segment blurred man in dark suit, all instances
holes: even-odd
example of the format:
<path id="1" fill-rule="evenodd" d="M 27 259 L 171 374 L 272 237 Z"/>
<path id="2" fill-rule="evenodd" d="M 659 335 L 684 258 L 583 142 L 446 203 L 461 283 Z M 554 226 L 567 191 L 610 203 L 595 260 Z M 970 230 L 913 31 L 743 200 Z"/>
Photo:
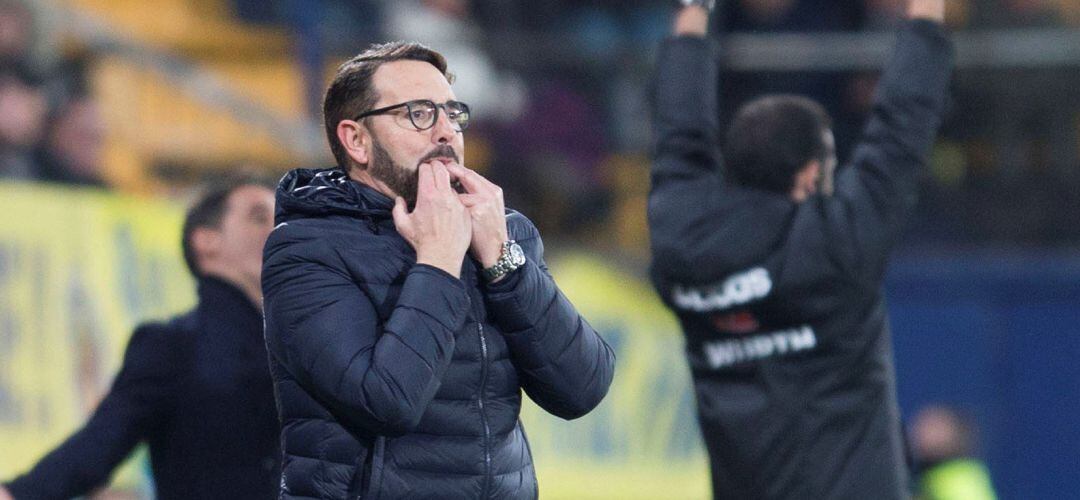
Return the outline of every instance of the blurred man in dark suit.
<path id="1" fill-rule="evenodd" d="M 191 311 L 165 322 L 144 323 L 132 334 L 122 366 L 112 386 L 85 426 L 40 460 L 33 469 L 0 488 L 1 500 L 65 499 L 85 495 L 106 484 L 114 470 L 140 442 L 148 443 L 157 499 L 264 499 L 276 497 L 279 466 L 278 422 L 262 333 L 260 278 L 262 247 L 273 225 L 273 192 L 262 185 L 244 183 L 213 188 L 198 200 L 187 214 L 182 234 L 185 261 L 198 282 L 198 305 Z"/>

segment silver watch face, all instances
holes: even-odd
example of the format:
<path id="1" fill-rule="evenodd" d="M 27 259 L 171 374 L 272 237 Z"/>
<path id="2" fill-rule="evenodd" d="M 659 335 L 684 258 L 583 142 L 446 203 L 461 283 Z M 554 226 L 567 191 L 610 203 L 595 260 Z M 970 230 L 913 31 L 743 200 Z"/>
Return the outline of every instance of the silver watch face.
<path id="1" fill-rule="evenodd" d="M 516 243 L 512 243 L 509 248 L 509 252 L 510 262 L 513 266 L 518 267 L 524 264 L 526 260 L 525 255 L 520 245 Z"/>

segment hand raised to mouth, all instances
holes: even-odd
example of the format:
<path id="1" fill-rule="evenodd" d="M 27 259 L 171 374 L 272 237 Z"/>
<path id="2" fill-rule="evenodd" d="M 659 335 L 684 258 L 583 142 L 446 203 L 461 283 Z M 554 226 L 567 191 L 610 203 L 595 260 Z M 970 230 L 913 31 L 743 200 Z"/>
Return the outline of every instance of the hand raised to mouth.
<path id="1" fill-rule="evenodd" d="M 434 160 L 419 165 L 416 205 L 412 212 L 408 212 L 405 200 L 399 196 L 395 198 L 395 205 L 392 213 L 396 229 L 416 251 L 417 262 L 435 266 L 459 278 L 464 255 L 469 247 L 472 234 L 472 226 L 470 214 L 456 192 L 450 186 L 450 174 L 445 163 Z"/>
<path id="2" fill-rule="evenodd" d="M 503 243 L 509 240 L 506 222 L 503 189 L 475 172 L 457 163 L 449 163 L 446 167 L 451 177 L 462 185 L 463 190 L 458 196 L 470 214 L 472 223 L 472 239 L 470 247 L 470 254 L 486 268 L 496 265 L 502 251 Z"/>

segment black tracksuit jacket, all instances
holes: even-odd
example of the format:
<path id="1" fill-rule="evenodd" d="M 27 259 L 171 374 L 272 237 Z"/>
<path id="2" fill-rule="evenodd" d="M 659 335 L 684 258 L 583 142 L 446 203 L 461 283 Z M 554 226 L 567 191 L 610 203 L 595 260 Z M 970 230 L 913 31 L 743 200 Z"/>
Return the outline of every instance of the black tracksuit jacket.
<path id="1" fill-rule="evenodd" d="M 837 173 L 834 196 L 815 196 L 800 205 L 783 195 L 726 183 L 717 142 L 717 65 L 706 39 L 682 37 L 667 40 L 662 47 L 654 89 L 655 145 L 649 208 L 654 284 L 683 327 L 701 427 L 710 457 L 714 497 L 737 499 L 884 499 L 909 497 L 882 281 L 887 259 L 915 203 L 917 184 L 944 113 L 952 56 L 951 45 L 940 25 L 920 19 L 903 26 L 876 95 L 872 115 L 848 165 Z"/>

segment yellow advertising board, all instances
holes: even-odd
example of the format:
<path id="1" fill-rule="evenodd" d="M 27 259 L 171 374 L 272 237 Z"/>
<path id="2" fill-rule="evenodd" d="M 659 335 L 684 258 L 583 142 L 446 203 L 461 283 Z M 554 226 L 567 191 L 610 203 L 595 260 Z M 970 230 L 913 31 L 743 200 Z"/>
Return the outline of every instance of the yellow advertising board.
<path id="1" fill-rule="evenodd" d="M 81 426 L 109 385 L 121 361 L 128 336 L 139 320 L 164 318 L 193 304 L 193 285 L 181 262 L 179 243 L 181 212 L 178 207 L 154 200 L 116 196 L 93 190 L 0 183 L 0 300 L 0 478 L 8 479 L 30 467 L 45 453 Z M 139 466 L 130 466 L 114 480 L 129 489 L 144 483 Z"/>
<path id="2" fill-rule="evenodd" d="M 580 312 L 616 351 L 615 378 L 606 398 L 595 411 L 570 423 L 552 416 L 530 403 L 523 410 L 523 419 L 536 464 L 541 499 L 704 499 L 710 497 L 707 461 L 698 430 L 683 343 L 678 324 L 646 282 L 599 257 L 572 251 L 552 256 L 549 266 L 558 285 Z"/>
<path id="3" fill-rule="evenodd" d="M 0 480 L 8 479 L 28 468 L 82 424 L 108 386 L 120 364 L 127 339 L 137 322 L 165 318 L 194 304 L 193 284 L 183 265 L 179 242 L 182 207 L 164 201 L 111 195 L 99 191 L 0 183 L 0 334 Z M 614 383 L 605 401 L 592 414 L 568 423 L 529 404 L 522 410 L 544 499 L 691 499 L 708 497 L 708 472 L 693 411 L 693 398 L 677 324 L 644 281 L 596 257 L 565 251 L 548 263 L 562 289 L 616 351 L 617 363 Z M 113 482 L 121 488 L 148 498 L 145 458 L 137 458 Z"/>

